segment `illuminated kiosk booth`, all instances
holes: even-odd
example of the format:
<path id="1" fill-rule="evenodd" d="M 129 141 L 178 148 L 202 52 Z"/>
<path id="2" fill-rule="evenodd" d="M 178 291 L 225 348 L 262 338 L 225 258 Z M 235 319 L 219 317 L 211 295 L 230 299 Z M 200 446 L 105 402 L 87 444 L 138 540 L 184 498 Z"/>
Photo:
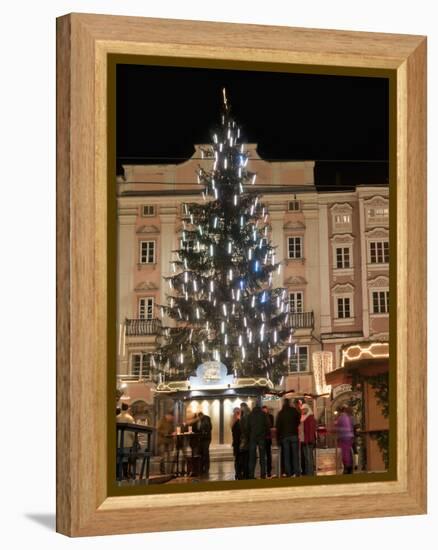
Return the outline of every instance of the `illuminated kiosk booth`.
<path id="1" fill-rule="evenodd" d="M 212 422 L 212 444 L 231 444 L 231 434 L 230 423 L 234 407 L 238 407 L 243 400 L 252 408 L 258 399 L 275 389 L 272 381 L 265 377 L 255 378 L 237 378 L 227 373 L 227 367 L 223 364 L 216 361 L 209 361 L 197 366 L 196 375 L 184 381 L 160 382 L 155 389 L 156 403 L 156 415 L 161 419 L 167 410 L 173 409 L 176 423 L 179 424 L 201 411 L 210 417 Z"/>
<path id="2" fill-rule="evenodd" d="M 326 374 L 326 382 L 332 386 L 332 411 L 344 403 L 348 403 L 351 398 L 360 397 L 361 406 L 360 417 L 361 430 L 364 441 L 366 471 L 381 471 L 385 470 L 383 455 L 379 447 L 378 438 L 388 434 L 389 424 L 388 418 L 384 416 L 382 406 L 376 395 L 376 380 L 383 375 L 387 375 L 389 367 L 389 347 L 388 342 L 371 341 L 346 346 L 342 350 L 341 368 L 335 370 Z"/>

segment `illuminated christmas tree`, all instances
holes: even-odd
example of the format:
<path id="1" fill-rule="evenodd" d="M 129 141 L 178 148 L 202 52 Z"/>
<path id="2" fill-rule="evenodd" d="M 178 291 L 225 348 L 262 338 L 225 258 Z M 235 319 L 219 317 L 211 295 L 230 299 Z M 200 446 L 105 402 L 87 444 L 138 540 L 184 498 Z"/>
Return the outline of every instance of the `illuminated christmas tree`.
<path id="1" fill-rule="evenodd" d="M 175 320 L 175 326 L 164 326 L 162 346 L 152 361 L 172 379 L 188 377 L 201 362 L 213 360 L 224 363 L 235 376 L 264 376 L 276 381 L 286 372 L 292 344 L 292 331 L 288 323 L 289 311 L 288 294 L 285 288 L 273 288 L 273 273 L 281 268 L 275 257 L 275 249 L 271 243 L 267 209 L 254 189 L 256 174 L 247 170 L 249 156 L 242 138 L 241 129 L 233 118 L 224 90 L 223 108 L 220 126 L 213 132 L 211 144 L 202 150 L 203 157 L 211 159 L 211 170 L 198 169 L 198 182 L 202 190 L 202 202 L 186 204 L 184 208 L 182 233 L 177 258 L 173 263 L 173 275 L 166 278 L 169 289 L 166 305 L 161 306 L 163 321 L 167 317 Z"/>

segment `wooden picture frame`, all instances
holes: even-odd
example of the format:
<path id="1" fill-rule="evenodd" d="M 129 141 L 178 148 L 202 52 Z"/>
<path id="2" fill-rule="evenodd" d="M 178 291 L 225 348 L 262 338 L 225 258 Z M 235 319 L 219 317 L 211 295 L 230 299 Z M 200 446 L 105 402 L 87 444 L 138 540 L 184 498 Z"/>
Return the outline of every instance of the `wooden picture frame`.
<path id="1" fill-rule="evenodd" d="M 425 420 L 426 382 L 426 38 L 421 36 L 383 34 L 96 15 L 70 14 L 57 19 L 57 438 L 57 531 L 70 536 L 78 536 L 266 524 L 426 513 L 426 427 Z M 197 59 L 208 61 L 274 63 L 304 67 L 334 67 L 347 74 L 354 69 L 392 71 L 396 82 L 396 223 L 396 295 L 397 311 L 394 319 L 397 351 L 396 479 L 391 481 L 224 490 L 186 493 L 108 496 L 107 436 L 108 426 L 107 390 L 109 383 L 107 366 L 107 270 L 108 264 L 106 223 L 108 218 L 107 187 L 107 56 L 116 54 Z M 245 514 L 238 513 L 244 503 Z"/>

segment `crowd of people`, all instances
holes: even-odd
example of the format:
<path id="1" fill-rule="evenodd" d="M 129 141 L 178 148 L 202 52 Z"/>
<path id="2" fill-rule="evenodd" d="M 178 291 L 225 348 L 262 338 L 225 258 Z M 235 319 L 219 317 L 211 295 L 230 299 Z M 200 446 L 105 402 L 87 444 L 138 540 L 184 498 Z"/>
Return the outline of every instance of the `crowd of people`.
<path id="1" fill-rule="evenodd" d="M 310 406 L 296 399 L 292 402 L 288 399 L 284 399 L 282 407 L 275 420 L 271 411 L 265 406 L 255 405 L 251 411 L 248 404 L 244 402 L 239 407 L 234 409 L 231 423 L 233 452 L 235 460 L 235 479 L 254 479 L 257 459 L 260 464 L 260 478 L 272 478 L 272 441 L 276 439 L 280 452 L 281 459 L 280 474 L 284 477 L 295 477 L 314 474 L 314 467 L 313 452 L 316 440 L 316 422 Z"/>
<path id="2" fill-rule="evenodd" d="M 257 462 L 260 464 L 259 473 L 261 478 L 273 478 L 273 442 L 278 445 L 280 452 L 279 476 L 286 477 L 312 476 L 316 472 L 314 456 L 316 441 L 317 424 L 311 406 L 299 399 L 290 400 L 285 398 L 275 420 L 272 410 L 258 402 L 251 410 L 246 401 L 234 409 L 230 423 L 235 475 L 235 480 L 255 479 Z M 184 474 L 191 475 L 208 476 L 210 468 L 210 445 L 212 437 L 212 423 L 210 417 L 202 412 L 197 413 L 176 427 L 173 411 L 168 411 L 160 420 L 157 427 L 157 448 L 160 459 L 160 473 L 165 474 L 175 474 L 174 450 L 181 456 Z M 345 475 L 353 473 L 354 427 L 351 411 L 348 406 L 343 406 L 339 411 L 335 427 Z M 116 422 L 135 423 L 134 419 L 129 412 L 129 406 L 124 403 L 118 413 Z M 129 449 L 137 443 L 133 432 L 126 431 L 124 446 Z"/>
<path id="3" fill-rule="evenodd" d="M 231 423 L 233 452 L 235 460 L 235 479 L 254 479 L 257 457 L 260 464 L 260 478 L 272 478 L 272 444 L 275 439 L 280 451 L 280 462 L 279 475 L 283 477 L 315 476 L 316 468 L 314 456 L 317 434 L 317 424 L 311 406 L 299 399 L 292 400 L 285 398 L 275 420 L 271 411 L 265 406 L 256 405 L 251 411 L 245 402 L 241 403 L 240 407 L 234 409 Z M 356 434 L 351 408 L 347 405 L 341 405 L 337 419 L 333 429 L 337 436 L 338 445 L 340 449 L 344 474 L 353 474 L 353 456 L 358 453 L 355 448 Z"/>

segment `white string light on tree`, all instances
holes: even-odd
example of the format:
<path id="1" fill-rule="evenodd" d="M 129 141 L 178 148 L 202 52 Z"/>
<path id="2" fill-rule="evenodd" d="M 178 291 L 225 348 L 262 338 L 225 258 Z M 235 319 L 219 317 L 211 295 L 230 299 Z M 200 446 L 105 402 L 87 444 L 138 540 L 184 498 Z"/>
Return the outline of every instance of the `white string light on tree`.
<path id="1" fill-rule="evenodd" d="M 230 371 L 237 376 L 243 372 L 265 377 L 267 368 L 270 379 L 277 380 L 288 370 L 286 365 L 291 352 L 292 333 L 288 323 L 288 298 L 285 289 L 272 287 L 272 273 L 280 270 L 280 264 L 276 263 L 275 250 L 270 241 L 269 214 L 255 188 L 256 174 L 248 169 L 250 156 L 242 137 L 242 130 L 232 116 L 225 88 L 223 94 L 223 109 L 220 126 L 213 132 L 211 145 L 201 148 L 203 166 L 198 169 L 197 181 L 201 189 L 203 202 L 186 204 L 183 209 L 181 243 L 177 259 L 173 260 L 167 304 L 162 306 L 163 316 L 174 320 L 176 324 L 170 331 L 164 330 L 165 340 L 159 351 L 160 361 L 165 362 L 176 378 L 184 379 L 202 362 L 209 360 L 224 361 Z M 210 170 L 205 166 L 210 161 Z"/>

